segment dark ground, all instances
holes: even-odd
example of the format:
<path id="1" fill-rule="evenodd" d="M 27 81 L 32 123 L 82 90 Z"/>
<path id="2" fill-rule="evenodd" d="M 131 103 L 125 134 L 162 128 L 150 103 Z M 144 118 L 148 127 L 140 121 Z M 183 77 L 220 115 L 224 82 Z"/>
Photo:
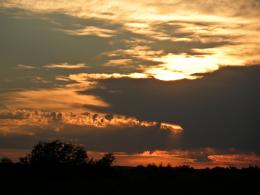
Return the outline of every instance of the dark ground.
<path id="1" fill-rule="evenodd" d="M 0 165 L 0 183 L 1 187 L 0 194 L 74 194 L 107 194 L 120 195 L 129 194 L 133 195 L 168 194 L 216 194 L 220 195 L 225 194 L 260 194 L 258 187 L 260 184 L 260 169 L 253 167 L 243 169 L 229 168 L 219 168 L 198 170 L 188 167 L 179 167 L 175 168 L 169 167 L 158 167 L 154 166 L 142 167 L 93 167 L 88 166 L 76 167 L 35 167 L 16 164 Z"/>

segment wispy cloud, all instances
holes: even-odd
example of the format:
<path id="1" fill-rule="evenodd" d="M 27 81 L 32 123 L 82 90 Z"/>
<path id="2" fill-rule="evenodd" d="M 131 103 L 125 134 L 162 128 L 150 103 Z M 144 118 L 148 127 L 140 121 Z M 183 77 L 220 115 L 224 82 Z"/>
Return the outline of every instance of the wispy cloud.
<path id="1" fill-rule="evenodd" d="M 113 60 L 109 60 L 106 64 L 105 62 L 104 66 L 113 67 L 119 67 L 117 66 L 123 67 L 125 66 L 127 68 L 129 64 L 130 66 L 132 62 L 133 64 L 133 60 L 131 59 L 111 59 Z"/>
<path id="2" fill-rule="evenodd" d="M 94 26 L 88 26 L 86 27 L 81 29 L 71 30 L 61 30 L 67 34 L 71 35 L 86 36 L 96 36 L 104 38 L 107 38 L 112 37 L 116 35 L 116 31 L 114 30 L 102 28 Z"/>
<path id="3" fill-rule="evenodd" d="M 119 115 L 107 114 L 88 112 L 79 113 L 67 112 L 50 112 L 38 110 L 31 111 L 31 110 L 9 110 L 0 112 L 0 122 L 1 120 L 0 132 L 6 134 L 11 133 L 22 133 L 23 131 L 19 132 L 19 127 L 29 126 L 45 128 L 47 127 L 50 128 L 54 131 L 61 131 L 67 125 L 82 126 L 88 128 L 90 127 L 97 128 L 122 127 L 120 128 L 128 127 L 143 127 L 147 128 L 156 127 L 164 131 L 167 131 L 173 135 L 177 135 L 182 133 L 183 129 L 180 125 L 168 123 L 164 123 L 153 121 L 144 121 L 131 117 L 127 117 Z M 33 135 L 38 132 L 29 132 L 25 130 L 24 133 L 27 134 L 29 133 Z M 12 132 L 12 127 L 15 127 L 15 131 Z M 6 130 L 9 128 L 9 131 Z"/>
<path id="4" fill-rule="evenodd" d="M 259 166 L 260 164 L 260 156 L 253 153 L 241 153 L 233 149 L 221 150 L 210 148 L 200 148 L 202 149 L 181 150 L 177 150 L 163 151 L 159 150 L 153 151 L 145 151 L 141 153 L 132 154 L 124 153 L 116 153 L 117 159 L 117 164 L 119 165 L 132 166 L 153 164 L 166 166 L 170 164 L 170 165 L 175 166 L 188 165 L 197 168 L 204 168 L 209 167 L 207 168 L 218 167 L 228 167 L 233 166 L 241 168 L 242 167 L 246 167 L 254 165 Z"/>
<path id="5" fill-rule="evenodd" d="M 128 78 L 137 79 L 144 78 L 148 78 L 148 75 L 141 73 L 137 73 L 138 72 L 134 73 L 127 74 L 113 73 L 86 73 L 72 74 L 67 77 L 63 77 L 70 80 L 75 81 L 80 83 L 85 82 L 89 80 L 93 80 L 106 79 L 112 78 L 116 79 L 123 78 Z"/>
<path id="6" fill-rule="evenodd" d="M 87 95 L 79 95 L 76 91 L 80 89 L 80 86 L 76 86 L 72 88 L 59 88 L 49 89 L 33 90 L 29 90 L 17 92 L 11 92 L 7 94 L 9 98 L 6 104 L 10 109 L 19 108 L 23 108 L 39 110 L 43 109 L 51 111 L 72 111 L 70 110 L 79 111 L 85 111 L 84 106 L 89 105 L 103 107 L 109 106 L 110 105 L 95 96 Z M 81 89 L 86 89 L 86 85 L 84 85 Z M 41 102 L 41 104 L 38 103 Z"/>
<path id="7" fill-rule="evenodd" d="M 22 64 L 18 64 L 16 67 L 19 69 L 35 69 L 35 66 L 27 65 Z"/>
<path id="8" fill-rule="evenodd" d="M 86 65 L 82 63 L 78 64 L 73 64 L 64 63 L 60 64 L 52 64 L 46 65 L 43 67 L 50 69 L 83 69 L 88 67 Z"/>
<path id="9" fill-rule="evenodd" d="M 36 83 L 40 83 L 45 84 L 51 83 L 52 82 L 45 79 L 40 76 L 36 76 L 36 77 L 32 79 L 32 82 Z"/>

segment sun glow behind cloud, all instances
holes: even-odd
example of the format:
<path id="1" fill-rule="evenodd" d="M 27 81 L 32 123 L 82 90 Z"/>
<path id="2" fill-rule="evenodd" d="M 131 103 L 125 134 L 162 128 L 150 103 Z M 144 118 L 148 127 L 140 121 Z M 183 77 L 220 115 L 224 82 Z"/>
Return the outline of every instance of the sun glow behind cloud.
<path id="1" fill-rule="evenodd" d="M 159 66 L 156 66 L 146 69 L 145 72 L 152 75 L 155 78 L 166 81 L 184 79 L 193 79 L 200 78 L 200 76 L 194 76 L 194 74 L 203 73 L 209 73 L 218 70 L 222 66 L 242 66 L 245 61 L 234 57 L 230 57 L 223 55 L 219 52 L 219 54 L 206 55 L 200 56 L 189 56 L 185 54 L 176 55 L 172 54 L 168 54 L 159 58 L 155 58 L 154 60 L 163 63 Z"/>

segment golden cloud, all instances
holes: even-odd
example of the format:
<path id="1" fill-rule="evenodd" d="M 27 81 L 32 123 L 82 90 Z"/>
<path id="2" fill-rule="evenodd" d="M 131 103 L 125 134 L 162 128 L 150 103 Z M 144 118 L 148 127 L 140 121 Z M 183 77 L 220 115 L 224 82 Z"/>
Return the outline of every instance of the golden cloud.
<path id="1" fill-rule="evenodd" d="M 65 63 L 61 64 L 52 64 L 46 65 L 43 67 L 50 69 L 83 69 L 88 67 L 84 64 L 82 63 L 76 64 L 72 64 Z"/>
<path id="2" fill-rule="evenodd" d="M 94 26 L 88 26 L 86 27 L 81 29 L 71 30 L 61 30 L 67 34 L 71 35 L 86 36 L 90 35 L 92 36 L 96 36 L 104 38 L 107 38 L 115 36 L 116 32 L 115 30 L 107 29 Z"/>
<path id="3" fill-rule="evenodd" d="M 26 131 L 25 132 L 19 131 L 19 127 L 27 126 L 36 127 L 49 127 L 54 130 L 58 131 L 62 130 L 64 126 L 69 125 L 97 128 L 120 127 L 143 127 L 147 128 L 152 127 L 157 127 L 162 130 L 166 130 L 175 135 L 182 133 L 183 129 L 181 126 L 175 124 L 167 123 L 162 123 L 154 121 L 142 121 L 132 117 L 125 117 L 127 116 L 109 114 L 88 112 L 81 112 L 77 113 L 69 112 L 55 112 L 36 110 L 9 110 L 5 111 L 0 111 L 0 122 L 1 120 L 0 132 L 6 134 L 11 133 L 34 134 L 34 132 L 30 132 Z"/>
<path id="4" fill-rule="evenodd" d="M 232 166 L 240 168 L 244 167 L 253 166 L 260 166 L 260 156 L 253 153 L 232 153 L 232 149 L 224 150 L 218 150 L 210 148 L 201 148 L 203 149 L 180 150 L 160 151 L 162 150 L 150 151 L 145 151 L 141 153 L 132 154 L 124 153 L 114 153 L 117 157 L 117 164 L 120 165 L 129 166 L 146 165 L 151 164 L 167 166 L 167 165 L 178 166 L 186 165 L 191 166 L 197 168 L 204 168 L 209 167 L 207 168 L 220 167 L 228 167 Z"/>

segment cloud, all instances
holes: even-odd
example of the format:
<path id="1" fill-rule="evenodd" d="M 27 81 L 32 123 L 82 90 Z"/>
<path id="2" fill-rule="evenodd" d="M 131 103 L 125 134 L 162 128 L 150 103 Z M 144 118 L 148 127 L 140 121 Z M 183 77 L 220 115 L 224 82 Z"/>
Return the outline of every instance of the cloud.
<path id="1" fill-rule="evenodd" d="M 175 148 L 212 147 L 217 148 L 236 147 L 246 152 L 259 152 L 257 141 L 259 125 L 256 121 L 259 93 L 256 83 L 259 83 L 259 72 L 257 67 L 232 69 L 221 69 L 227 66 L 251 66 L 260 62 L 259 49 L 259 0 L 245 0 L 231 1 L 227 0 L 207 1 L 167 0 L 162 2 L 137 0 L 110 1 L 106 0 L 98 1 L 64 1 L 5 0 L 0 3 L 1 24 L 0 39 L 1 45 L 0 90 L 6 92 L 1 97 L 1 107 L 10 110 L 32 110 L 53 113 L 81 113 L 88 112 L 108 115 L 96 119 L 106 121 L 110 119 L 109 114 L 121 116 L 120 120 L 127 121 L 135 126 L 114 126 L 107 121 L 108 133 L 102 128 L 102 132 L 96 133 L 97 124 L 92 121 L 88 127 L 74 124 L 60 120 L 55 114 L 45 117 L 46 125 L 31 127 L 26 124 L 32 119 L 19 119 L 20 113 L 6 113 L 1 116 L 11 119 L 2 119 L 1 130 L 5 132 L 24 133 L 25 137 L 12 135 L 0 139 L 3 146 L 12 141 L 22 145 L 20 140 L 30 143 L 42 138 L 57 137 L 75 137 L 95 149 L 120 149 L 124 151 L 165 150 Z M 179 138 L 168 139 L 171 133 L 182 129 L 186 129 Z M 143 121 L 156 122 L 155 126 L 144 127 Z M 64 129 L 60 132 L 52 131 L 56 129 Z M 36 68 L 32 71 L 24 71 L 32 69 L 31 65 Z M 15 121 L 11 127 L 11 121 Z M 72 131 L 78 133 L 73 135 Z M 15 57 L 10 58 L 14 53 Z"/>
<path id="2" fill-rule="evenodd" d="M 191 150 L 176 150 L 164 151 L 160 150 L 150 151 L 146 151 L 139 153 L 113 152 L 116 157 L 115 165 L 126 166 L 133 166 L 153 164 L 166 166 L 170 164 L 171 166 L 175 166 L 188 165 L 197 168 L 204 168 L 223 167 L 227 167 L 234 166 L 238 168 L 246 167 L 251 166 L 260 166 L 260 156 L 253 153 L 240 153 L 231 149 L 226 151 L 217 150 L 210 148 L 201 148 L 203 149 Z M 6 157 L 10 158 L 16 162 L 20 157 L 24 156 L 31 151 L 28 149 L 2 148 L 0 151 L 0 157 Z M 94 151 L 88 150 L 87 153 L 89 157 L 96 159 L 100 159 L 106 152 Z"/>
<path id="3" fill-rule="evenodd" d="M 35 69 L 35 67 L 30 65 L 17 64 L 19 65 L 15 66 L 19 69 Z"/>
<path id="4" fill-rule="evenodd" d="M 73 110 L 74 112 L 83 111 L 87 111 L 82 107 L 85 105 L 90 105 L 103 107 L 110 106 L 106 102 L 102 101 L 94 96 L 84 96 L 77 93 L 76 91 L 82 89 L 86 89 L 86 85 L 82 86 L 77 85 L 75 90 L 75 86 L 72 87 L 60 88 L 43 89 L 37 90 L 27 90 L 16 92 L 11 92 L 7 94 L 8 98 L 4 103 L 8 108 L 13 109 L 26 109 L 41 110 L 41 109 L 49 111 L 69 111 Z"/>
<path id="5" fill-rule="evenodd" d="M 45 84 L 51 83 L 51 82 L 39 76 L 38 76 L 34 78 L 33 77 L 32 82 L 36 83 L 40 83 Z"/>
<path id="6" fill-rule="evenodd" d="M 82 2 L 65 3 L 46 1 L 45 3 L 26 0 L 23 1 L 6 1 L 2 4 L 3 10 L 3 21 L 7 20 L 9 24 L 2 33 L 18 40 L 13 43 L 8 43 L 9 47 L 3 46 L 3 50 L 7 53 L 14 52 L 18 54 L 15 59 L 6 58 L 4 54 L 3 60 L 6 67 L 3 71 L 13 74 L 9 68 L 14 64 L 34 64 L 38 66 L 66 71 L 70 70 L 76 71 L 84 68 L 84 64 L 88 64 L 89 73 L 105 74 L 109 73 L 122 74 L 141 73 L 146 79 L 151 77 L 163 80 L 195 79 L 195 74 L 214 71 L 226 65 L 241 66 L 256 64 L 260 62 L 259 51 L 259 23 L 257 17 L 253 18 L 243 15 L 238 17 L 234 14 L 222 14 L 218 12 L 208 13 L 200 8 L 202 1 L 191 3 L 184 1 L 177 2 L 157 3 L 123 1 L 129 6 L 123 6 L 124 11 L 116 9 L 117 4 L 105 0 L 103 7 L 95 8 L 93 1 L 86 2 L 82 8 Z M 206 3 L 206 7 L 214 9 L 214 5 L 222 7 L 222 2 L 215 3 L 211 1 Z M 41 78 L 53 76 L 38 69 L 36 74 L 43 74 Z M 15 18 L 13 12 L 7 8 L 16 7 L 15 14 L 21 17 Z M 185 15 L 180 7 L 192 9 Z M 170 10 L 177 10 L 168 15 L 169 12 L 164 5 L 170 5 Z M 18 47 L 15 42 L 20 42 L 24 47 Z M 248 3 L 240 1 L 241 7 Z M 104 15 L 109 10 L 114 14 Z M 252 1 L 249 9 L 254 9 Z M 35 41 L 31 41 L 30 37 L 35 37 Z M 231 6 L 237 8 L 237 4 Z"/>
<path id="7" fill-rule="evenodd" d="M 1 116 L 5 116 L 0 121 L 0 148 L 22 148 L 29 149 L 40 140 L 42 141 L 56 139 L 61 139 L 67 141 L 73 141 L 79 143 L 84 144 L 88 150 L 99 151 L 104 151 L 137 152 L 150 149 L 150 150 L 154 150 L 158 148 L 167 148 L 168 144 L 177 141 L 179 136 L 183 134 L 183 129 L 179 125 L 172 123 L 167 123 L 167 127 L 159 121 L 146 121 L 131 117 L 126 117 L 122 115 L 118 115 L 105 113 L 85 112 L 56 112 L 36 110 L 15 110 L 11 111 L 6 111 L 8 114 L 1 113 Z M 19 117 L 14 118 L 12 112 L 19 113 Z"/>
<path id="8" fill-rule="evenodd" d="M 131 64 L 132 62 L 133 64 L 133 60 L 131 59 L 112 59 L 114 60 L 109 60 L 108 62 L 104 64 L 104 66 L 108 66 L 112 67 L 113 66 L 127 66 Z"/>
<path id="9" fill-rule="evenodd" d="M 103 0 L 101 4 L 99 5 L 99 9 L 95 9 L 98 2 L 96 0 L 92 0 L 87 2 L 78 0 L 72 2 L 68 2 L 65 0 L 54 2 L 50 0 L 47 0 L 43 2 L 36 2 L 36 0 L 6 0 L 2 2 L 2 7 L 18 7 L 35 11 L 44 12 L 49 12 L 62 11 L 66 13 L 74 16 L 83 17 L 100 17 L 104 18 L 117 19 L 121 16 L 120 19 L 124 20 L 128 17 L 133 18 L 144 18 L 148 16 L 147 20 L 154 19 L 154 16 L 160 16 L 163 14 L 173 15 L 177 12 L 178 14 L 183 13 L 187 13 L 188 14 L 196 10 L 203 14 L 211 14 L 228 16 L 241 15 L 250 15 L 248 16 L 260 15 L 257 11 L 260 6 L 258 0 L 239 0 L 235 2 L 227 0 L 200 0 L 193 2 L 186 0 L 167 0 L 163 2 L 158 3 L 158 1 L 154 0 L 148 2 L 143 0 L 139 1 L 136 0 L 132 1 L 128 0 L 124 0 L 119 2 L 112 2 L 108 0 Z M 117 6 L 121 6 L 121 10 L 117 10 Z M 227 1 L 229 3 L 227 7 L 226 5 Z M 140 15 L 141 11 L 144 14 Z M 105 13 L 111 13 L 109 14 L 103 14 Z M 85 13 L 89 13 L 88 15 Z"/>
<path id="10" fill-rule="evenodd" d="M 82 63 L 78 64 L 72 64 L 65 63 L 61 64 L 52 64 L 46 65 L 43 67 L 50 69 L 83 69 L 88 67 L 86 65 Z"/>
<path id="11" fill-rule="evenodd" d="M 12 111 L 14 112 L 9 111 L 3 112 L 4 111 L 0 112 L 0 120 L 11 119 L 16 119 L 20 120 L 24 119 L 28 117 L 29 116 L 22 111 L 16 110 L 18 111 Z"/>
<path id="12" fill-rule="evenodd" d="M 184 129 L 179 125 L 167 123 L 161 123 L 160 126 L 161 129 L 169 130 L 171 132 L 175 134 L 182 133 L 182 132 Z"/>
<path id="13" fill-rule="evenodd" d="M 260 156 L 253 153 L 242 153 L 233 149 L 218 150 L 211 148 L 199 148 L 201 149 L 179 150 L 174 149 L 166 151 L 167 150 L 142 151 L 144 152 L 137 153 L 115 152 L 116 159 L 116 165 L 127 166 L 133 166 L 154 164 L 158 166 L 160 165 L 167 166 L 167 165 L 176 166 L 188 165 L 197 168 L 204 168 L 223 167 L 227 167 L 234 166 L 238 168 L 246 167 L 251 166 L 260 166 Z M 96 159 L 101 158 L 104 152 L 91 151 L 87 154 Z"/>
<path id="14" fill-rule="evenodd" d="M 111 78 L 116 79 L 125 78 L 140 79 L 149 78 L 149 75 L 142 73 L 135 72 L 135 73 L 126 74 L 114 73 L 87 73 L 71 74 L 68 76 L 61 77 L 57 77 L 57 79 L 62 79 L 66 81 L 72 81 L 80 83 L 85 83 L 92 80 L 102 80 Z"/>
<path id="15" fill-rule="evenodd" d="M 70 35 L 85 36 L 96 36 L 104 38 L 107 38 L 112 37 L 116 35 L 116 31 L 114 30 L 108 29 L 92 26 L 88 26 L 82 29 L 70 30 L 61 30 L 64 32 Z"/>
<path id="16" fill-rule="evenodd" d="M 94 19 L 85 20 L 62 14 L 63 13 L 41 14 L 19 9 L 0 9 L 1 18 L 0 21 L 3 27 L 3 31 L 0 32 L 1 36 L 0 37 L 2 43 L 0 47 L 1 51 L 3 51 L 1 57 L 1 73 L 4 77 L 12 74 L 19 75 L 19 71 L 14 72 L 13 69 L 17 64 L 28 65 L 33 65 L 37 70 L 36 74 L 45 74 L 46 76 L 50 76 L 38 68 L 45 65 L 56 64 L 64 64 L 66 61 L 69 65 L 86 64 L 93 66 L 99 64 L 99 60 L 91 60 L 103 52 L 109 51 L 112 46 L 110 44 L 111 39 L 105 39 L 95 36 L 72 36 L 60 31 L 60 29 L 71 30 L 75 30 L 90 24 L 98 26 L 101 28 L 106 28 L 104 26 L 106 21 Z M 9 58 L 8 55 L 15 53 L 15 58 Z M 110 24 L 111 28 L 115 28 L 118 26 Z M 8 38 L 14 41 L 7 41 Z"/>
<path id="17" fill-rule="evenodd" d="M 197 168 L 203 168 L 210 167 L 208 168 L 219 167 L 227 167 L 234 166 L 239 168 L 243 167 L 247 167 L 251 165 L 259 166 L 260 162 L 260 156 L 253 153 L 235 153 L 230 150 L 225 151 L 217 150 L 210 148 L 201 148 L 203 149 L 187 150 L 180 150 L 162 151 L 158 150 L 154 151 L 145 151 L 142 153 L 131 154 L 125 153 L 120 153 L 116 154 L 117 158 L 117 164 L 120 165 L 129 166 L 146 165 L 151 164 L 162 165 L 166 166 L 170 164 L 170 165 L 175 166 L 188 165 Z"/>
<path id="18" fill-rule="evenodd" d="M 101 112 L 111 112 L 128 116 L 134 116 L 143 120 L 162 120 L 179 124 L 185 129 L 180 141 L 178 147 L 183 148 L 206 147 L 210 146 L 218 148 L 233 147 L 246 151 L 260 153 L 256 137 L 259 137 L 259 124 L 257 119 L 257 115 L 259 107 L 260 92 L 258 87 L 260 70 L 258 66 L 245 68 L 233 67 L 228 67 L 207 75 L 203 78 L 191 81 L 186 80 L 171 82 L 164 82 L 152 79 L 132 79 L 128 78 L 99 80 L 97 86 L 80 94 L 96 95 L 112 106 L 105 108 L 91 107 L 91 109 Z"/>
<path id="19" fill-rule="evenodd" d="M 200 77 L 194 76 L 194 74 L 204 73 L 208 73 L 213 72 L 217 70 L 222 66 L 228 65 L 229 66 L 244 66 L 245 60 L 241 59 L 236 56 L 232 58 L 230 56 L 226 56 L 224 52 L 220 51 L 218 54 L 206 55 L 202 55 L 198 56 L 182 54 L 177 55 L 169 53 L 165 56 L 161 56 L 152 60 L 156 61 L 161 62 L 161 65 L 153 66 L 144 69 L 145 72 L 155 78 L 161 80 L 169 81 L 173 80 L 188 79 L 195 79 Z M 203 51 L 203 49 L 199 51 Z"/>
<path id="20" fill-rule="evenodd" d="M 7 157 L 13 160 L 13 161 L 17 161 L 19 158 L 24 156 L 30 152 L 29 150 L 17 149 L 2 149 L 1 147 L 0 152 L 0 158 Z"/>
<path id="21" fill-rule="evenodd" d="M 154 121 L 141 121 L 135 118 L 127 117 L 118 115 L 97 113 L 86 112 L 82 113 L 64 112 L 51 112 L 36 110 L 32 111 L 28 110 L 15 110 L 13 111 L 4 111 L 0 112 L 0 116 L 1 126 L 5 129 L 13 127 L 17 129 L 21 126 L 43 127 L 41 128 L 47 127 L 59 131 L 63 129 L 65 125 L 76 126 L 91 127 L 96 128 L 123 127 L 133 127 L 158 128 L 173 134 L 182 134 L 183 128 L 177 124 L 163 123 L 158 122 Z"/>
<path id="22" fill-rule="evenodd" d="M 216 155 L 212 155 L 208 156 L 209 159 L 217 164 L 222 164 L 228 166 L 236 166 L 241 167 L 249 166 L 259 166 L 260 162 L 260 157 L 257 155 L 253 153 L 249 154 L 238 154 L 220 155 L 222 154 Z"/>

